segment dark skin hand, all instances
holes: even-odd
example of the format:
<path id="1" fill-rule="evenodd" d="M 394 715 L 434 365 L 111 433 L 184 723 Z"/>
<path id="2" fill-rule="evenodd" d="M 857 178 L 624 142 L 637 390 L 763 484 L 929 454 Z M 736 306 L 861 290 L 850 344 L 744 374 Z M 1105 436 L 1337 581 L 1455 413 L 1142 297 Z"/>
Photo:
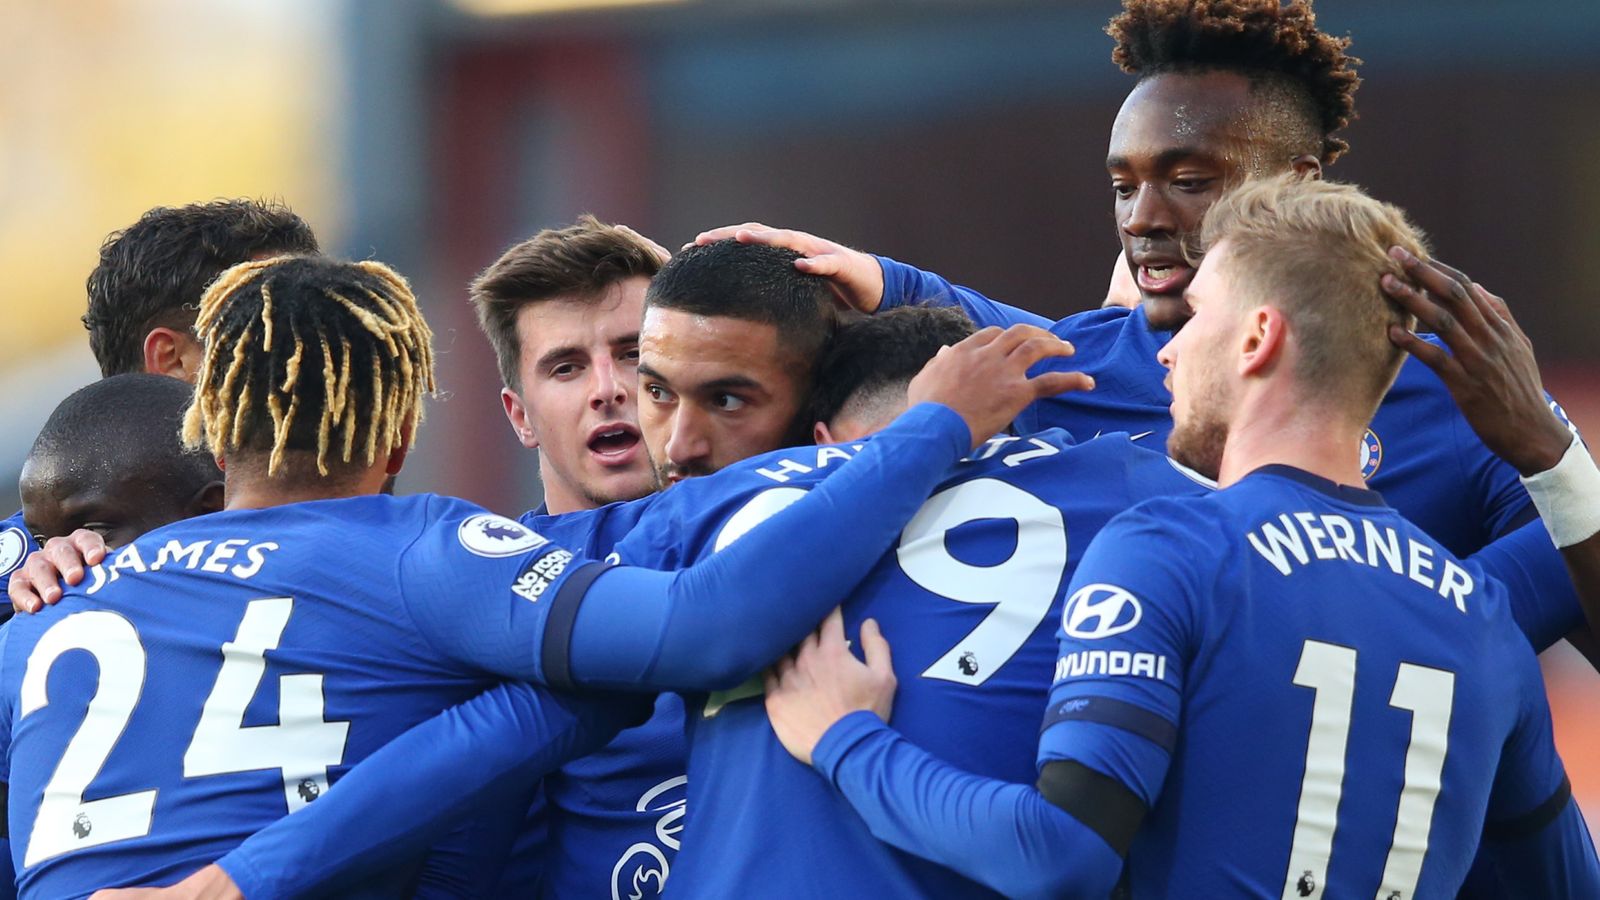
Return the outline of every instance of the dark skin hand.
<path id="1" fill-rule="evenodd" d="M 1391 275 L 1382 276 L 1382 290 L 1413 315 L 1449 348 L 1449 352 L 1396 325 L 1390 328 L 1390 341 L 1422 361 L 1443 380 L 1474 430 L 1489 449 L 1526 476 L 1553 469 L 1576 438 L 1547 404 L 1531 342 L 1515 321 L 1504 301 L 1486 290 L 1459 271 L 1437 261 L 1425 261 L 1396 246 L 1389 253 L 1402 266 L 1411 284 Z M 1589 624 L 1589 631 L 1567 636 L 1600 669 L 1600 658 L 1594 636 L 1600 633 L 1600 538 L 1599 534 L 1561 550 Z"/>

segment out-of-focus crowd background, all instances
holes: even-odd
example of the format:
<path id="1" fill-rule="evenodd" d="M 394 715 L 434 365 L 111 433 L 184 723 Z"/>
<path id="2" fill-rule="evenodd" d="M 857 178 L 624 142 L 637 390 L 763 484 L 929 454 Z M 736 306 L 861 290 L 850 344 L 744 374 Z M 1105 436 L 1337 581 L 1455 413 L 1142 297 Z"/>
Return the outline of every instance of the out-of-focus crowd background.
<path id="1" fill-rule="evenodd" d="M 61 397 L 98 376 L 79 319 L 100 240 L 150 207 L 237 196 L 282 198 L 313 224 L 329 253 L 388 261 L 412 279 L 438 335 L 444 398 L 434 404 L 402 489 L 457 493 L 513 514 L 538 502 L 536 466 L 504 423 L 491 353 L 475 329 L 464 285 L 509 243 L 590 210 L 676 247 L 706 227 L 754 219 L 808 230 L 921 265 L 1007 301 L 1058 317 L 1099 304 L 1117 248 L 1103 161 L 1109 126 L 1132 81 L 1112 64 L 1104 24 L 1119 8 L 1115 0 L 72 0 L 0 0 L 0 505 L 16 509 L 16 476 L 38 427 Z M 1328 173 L 1405 206 L 1430 233 L 1437 253 L 1507 299 L 1538 348 L 1547 385 L 1590 436 L 1600 435 L 1600 113 L 1600 2 L 1577 0 L 1516 4 L 1492 0 L 1320 0 L 1318 20 L 1364 59 L 1359 120 L 1344 133 L 1354 149 Z M 1563 755 L 1592 825 L 1600 822 L 1600 678 L 1569 650 L 1544 657 Z"/>

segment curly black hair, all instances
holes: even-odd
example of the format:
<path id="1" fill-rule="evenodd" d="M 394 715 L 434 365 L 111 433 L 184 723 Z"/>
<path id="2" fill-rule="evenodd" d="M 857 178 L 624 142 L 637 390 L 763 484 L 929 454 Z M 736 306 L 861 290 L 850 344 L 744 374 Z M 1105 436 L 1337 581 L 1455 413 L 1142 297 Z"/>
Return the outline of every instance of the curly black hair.
<path id="1" fill-rule="evenodd" d="M 1289 85 L 1299 93 L 1316 122 L 1321 138 L 1320 159 L 1331 164 L 1349 148 L 1347 142 L 1333 135 L 1356 118 L 1354 95 L 1361 81 L 1354 68 L 1362 62 L 1346 52 L 1351 39 L 1319 32 L 1309 0 L 1281 3 L 1277 0 L 1125 0 L 1123 12 L 1112 19 L 1105 30 L 1116 42 L 1112 59 L 1126 72 L 1144 77 L 1170 72 L 1228 70 L 1246 73 L 1256 85 Z"/>

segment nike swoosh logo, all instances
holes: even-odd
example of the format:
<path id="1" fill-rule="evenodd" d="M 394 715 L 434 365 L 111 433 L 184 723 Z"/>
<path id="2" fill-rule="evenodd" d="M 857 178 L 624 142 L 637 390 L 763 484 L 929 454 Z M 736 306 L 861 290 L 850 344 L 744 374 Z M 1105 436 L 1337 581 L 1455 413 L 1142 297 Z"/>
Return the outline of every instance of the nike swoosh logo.
<path id="1" fill-rule="evenodd" d="M 1135 435 L 1130 436 L 1129 441 L 1135 441 L 1153 434 L 1153 431 L 1148 431 Z"/>

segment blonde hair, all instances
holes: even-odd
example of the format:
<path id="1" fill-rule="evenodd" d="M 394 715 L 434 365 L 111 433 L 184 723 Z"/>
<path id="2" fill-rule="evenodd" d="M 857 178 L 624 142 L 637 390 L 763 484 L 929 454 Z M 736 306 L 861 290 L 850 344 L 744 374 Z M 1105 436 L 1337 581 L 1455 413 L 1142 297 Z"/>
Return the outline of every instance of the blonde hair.
<path id="1" fill-rule="evenodd" d="M 1273 305 L 1286 315 L 1300 351 L 1296 376 L 1319 391 L 1338 390 L 1355 402 L 1370 404 L 1360 408 L 1369 420 L 1398 373 L 1404 354 L 1387 337 L 1390 325 L 1411 326 L 1412 317 L 1380 290 L 1380 279 L 1385 273 L 1407 280 L 1400 265 L 1388 255 L 1389 247 L 1399 246 L 1422 258 L 1428 254 L 1425 238 L 1398 207 L 1374 199 L 1353 185 L 1306 179 L 1292 173 L 1244 182 L 1209 208 L 1200 233 L 1200 244 L 1208 250 L 1227 240 L 1227 272 L 1241 302 Z"/>
<path id="2" fill-rule="evenodd" d="M 422 399 L 435 391 L 432 334 L 405 279 L 377 261 L 343 262 L 317 256 L 286 256 L 241 263 L 223 272 L 203 295 L 195 328 L 205 347 L 193 399 L 185 415 L 182 436 L 186 447 L 207 449 L 217 457 L 265 452 L 269 477 L 284 467 L 289 452 L 313 453 L 318 476 L 330 476 L 329 461 L 347 466 L 361 457 L 369 466 L 398 446 L 423 415 Z"/>

